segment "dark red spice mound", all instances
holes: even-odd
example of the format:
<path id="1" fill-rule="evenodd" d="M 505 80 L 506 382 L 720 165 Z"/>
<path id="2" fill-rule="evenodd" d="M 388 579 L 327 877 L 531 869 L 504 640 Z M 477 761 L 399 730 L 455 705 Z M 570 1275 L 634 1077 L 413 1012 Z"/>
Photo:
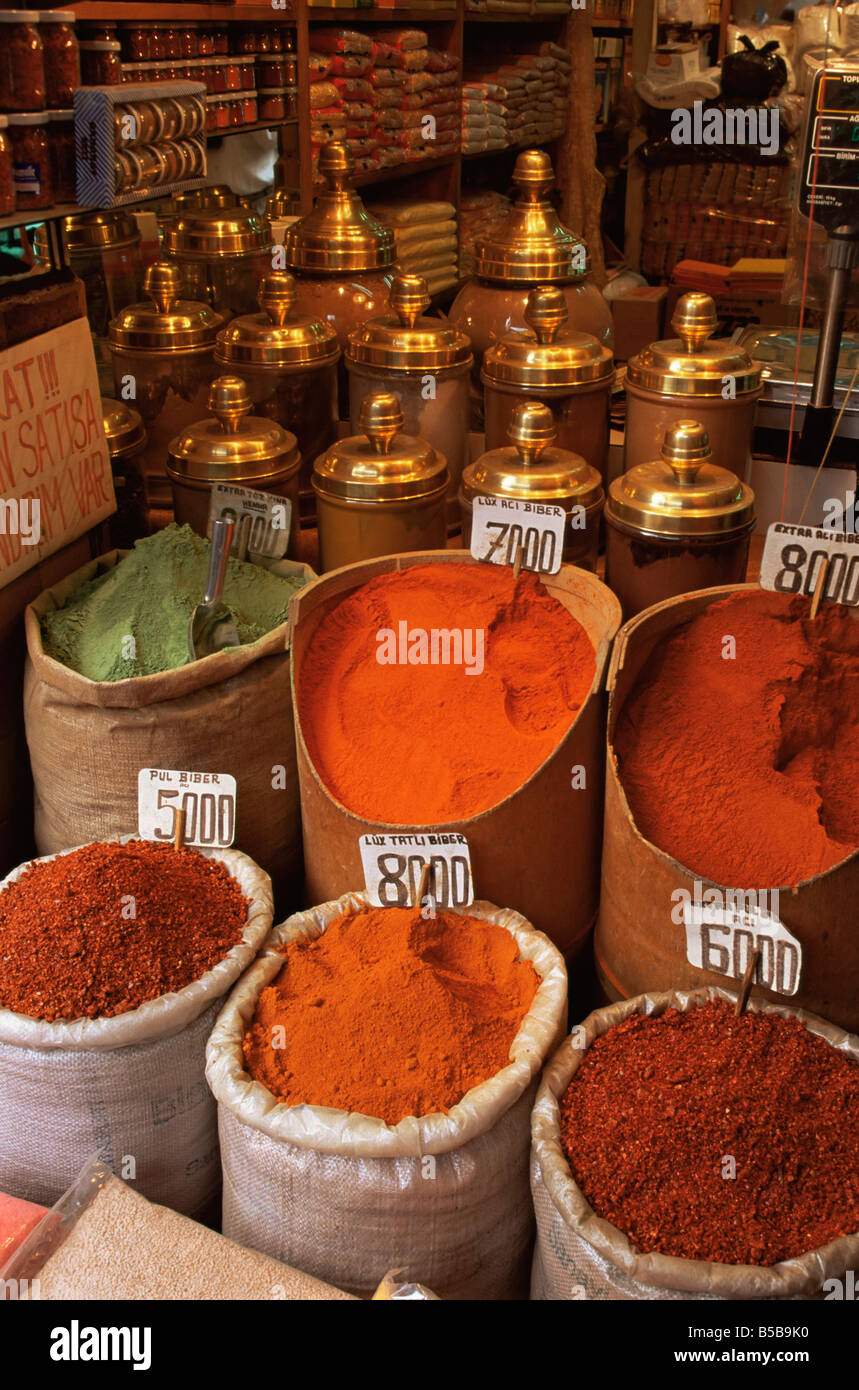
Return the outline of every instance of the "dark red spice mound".
<path id="1" fill-rule="evenodd" d="M 239 886 L 222 864 L 188 849 L 177 852 L 170 845 L 144 841 L 93 844 L 50 861 L 35 864 L 0 894 L 0 1006 L 28 1016 L 51 1021 L 109 1017 L 132 1010 L 144 1002 L 187 986 L 215 966 L 241 938 L 249 907 Z"/>
<path id="2" fill-rule="evenodd" d="M 682 1013 L 672 1009 L 656 1018 L 635 1014 L 593 1042 L 561 1100 L 561 1142 L 573 1174 L 595 1212 L 623 1231 L 640 1251 L 733 1264 L 769 1265 L 799 1255 L 859 1229 L 859 1064 L 807 1030 L 800 1022 L 771 1014 L 747 1013 L 737 1019 L 727 1004 L 715 1001 Z"/>

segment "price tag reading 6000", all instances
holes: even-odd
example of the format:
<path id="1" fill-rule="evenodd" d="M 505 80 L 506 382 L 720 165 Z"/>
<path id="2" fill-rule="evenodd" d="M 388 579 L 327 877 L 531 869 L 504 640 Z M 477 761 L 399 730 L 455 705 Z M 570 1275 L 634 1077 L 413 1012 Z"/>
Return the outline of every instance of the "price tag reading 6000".
<path id="1" fill-rule="evenodd" d="M 359 838 L 367 895 L 372 905 L 384 907 L 404 907 L 416 904 L 421 879 L 425 865 L 431 866 L 427 891 L 439 909 L 465 907 L 473 901 L 473 888 L 468 844 L 465 837 L 457 833 L 430 832 L 419 834 L 365 835 Z"/>
<path id="2" fill-rule="evenodd" d="M 138 774 L 138 833 L 145 839 L 172 841 L 175 834 L 177 809 L 184 809 L 184 843 L 191 847 L 226 848 L 232 844 L 235 835 L 236 779 L 228 774 L 190 772 L 149 768 L 143 768 Z"/>

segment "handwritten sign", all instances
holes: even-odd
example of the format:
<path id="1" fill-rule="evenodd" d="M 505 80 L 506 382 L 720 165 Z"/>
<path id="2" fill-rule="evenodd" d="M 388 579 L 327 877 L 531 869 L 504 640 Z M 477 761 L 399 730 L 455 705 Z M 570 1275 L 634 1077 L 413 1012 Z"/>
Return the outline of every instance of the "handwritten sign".
<path id="1" fill-rule="evenodd" d="M 80 318 L 0 353 L 0 588 L 81 535 L 116 510 L 116 505 L 93 347 L 87 321 Z"/>

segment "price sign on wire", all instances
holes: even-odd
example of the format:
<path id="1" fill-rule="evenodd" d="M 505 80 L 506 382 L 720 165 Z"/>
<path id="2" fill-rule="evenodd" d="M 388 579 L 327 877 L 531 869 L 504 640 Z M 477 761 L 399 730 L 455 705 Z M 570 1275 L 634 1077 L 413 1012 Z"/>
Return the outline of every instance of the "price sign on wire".
<path id="1" fill-rule="evenodd" d="M 281 560 L 286 554 L 289 542 L 292 504 L 290 499 L 234 485 L 214 484 L 211 489 L 207 536 L 212 539 L 213 522 L 226 514 L 234 516 L 237 522 L 230 552 L 240 559 L 251 557 L 253 563 Z"/>
<path id="2" fill-rule="evenodd" d="M 503 498 L 478 496 L 473 499 L 473 510 L 470 554 L 478 560 L 499 565 L 514 565 L 520 546 L 522 550 L 521 568 L 543 574 L 555 574 L 560 570 L 564 545 L 564 534 L 567 517 L 562 507 Z"/>
<path id="3" fill-rule="evenodd" d="M 776 917 L 756 906 L 713 905 L 694 900 L 683 904 L 683 918 L 686 934 L 687 959 L 695 968 L 742 980 L 755 947 L 760 951 L 753 982 L 777 993 L 791 996 L 798 991 L 803 963 L 801 942 Z M 737 890 L 735 896 L 746 898 L 751 897 Z"/>
<path id="4" fill-rule="evenodd" d="M 822 595 L 823 599 L 844 604 L 851 607 L 859 606 L 859 533 L 839 532 L 775 522 L 768 528 L 761 565 L 760 587 L 787 595 L 813 595 L 820 575 L 821 565 L 828 564 Z"/>
<path id="5" fill-rule="evenodd" d="M 138 774 L 138 833 L 144 839 L 173 842 L 175 834 L 177 809 L 184 810 L 184 843 L 190 847 L 211 848 L 226 848 L 233 844 L 235 833 L 237 779 L 230 774 L 200 773 L 144 767 Z"/>
<path id="6" fill-rule="evenodd" d="M 418 891 L 425 866 L 430 865 L 426 891 L 439 909 L 460 909 L 472 903 L 474 898 L 469 846 L 465 837 L 459 833 L 424 832 L 411 834 L 363 835 L 359 840 L 367 895 L 372 905 L 383 907 L 404 907 L 417 904 Z"/>

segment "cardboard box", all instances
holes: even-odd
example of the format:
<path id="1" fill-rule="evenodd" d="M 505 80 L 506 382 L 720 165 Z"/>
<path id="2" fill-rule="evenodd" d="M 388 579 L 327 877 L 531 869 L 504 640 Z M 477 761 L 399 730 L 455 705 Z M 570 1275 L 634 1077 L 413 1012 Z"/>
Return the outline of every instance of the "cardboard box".
<path id="1" fill-rule="evenodd" d="M 615 330 L 615 359 L 625 362 L 652 342 L 663 338 L 664 319 L 667 291 L 665 286 L 640 286 L 632 289 L 622 296 L 611 301 Z"/>
<path id="2" fill-rule="evenodd" d="M 651 52 L 648 61 L 647 76 L 658 83 L 673 83 L 691 80 L 700 74 L 700 50 L 696 42 L 659 45 Z"/>

